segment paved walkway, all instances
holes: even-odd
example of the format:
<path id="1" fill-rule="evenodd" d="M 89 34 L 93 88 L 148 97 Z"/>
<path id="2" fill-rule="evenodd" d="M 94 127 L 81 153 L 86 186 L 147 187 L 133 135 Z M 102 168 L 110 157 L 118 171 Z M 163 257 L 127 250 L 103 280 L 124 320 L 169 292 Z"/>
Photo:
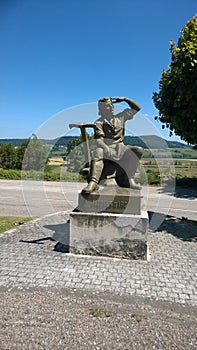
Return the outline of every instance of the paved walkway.
<path id="1" fill-rule="evenodd" d="M 34 287 L 45 287 L 70 288 L 79 290 L 112 292 L 118 294 L 143 296 L 193 305 L 197 305 L 196 282 L 196 274 L 197 246 L 195 240 L 197 229 L 197 223 L 171 217 L 167 217 L 157 232 L 150 231 L 148 236 L 149 254 L 149 261 L 136 261 L 97 257 L 79 256 L 63 253 L 56 242 L 60 239 L 60 233 L 64 231 L 68 216 L 66 211 L 53 215 L 40 218 L 0 235 L 0 287 L 11 289 L 16 287 L 23 289 Z"/>

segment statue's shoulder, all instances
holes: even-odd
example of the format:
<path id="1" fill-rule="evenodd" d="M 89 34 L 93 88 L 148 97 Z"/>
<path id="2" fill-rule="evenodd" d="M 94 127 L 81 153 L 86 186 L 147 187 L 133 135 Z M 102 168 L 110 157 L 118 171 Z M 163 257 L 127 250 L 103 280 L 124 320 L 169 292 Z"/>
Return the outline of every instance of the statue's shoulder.
<path id="1" fill-rule="evenodd" d="M 136 111 L 130 108 L 127 108 L 125 109 L 119 113 L 114 116 L 118 119 L 123 119 L 121 120 L 125 121 L 132 118 L 133 116 L 136 112 Z"/>
<path id="2" fill-rule="evenodd" d="M 104 124 L 103 123 L 103 119 L 101 117 L 97 119 L 94 123 L 96 125 Z"/>

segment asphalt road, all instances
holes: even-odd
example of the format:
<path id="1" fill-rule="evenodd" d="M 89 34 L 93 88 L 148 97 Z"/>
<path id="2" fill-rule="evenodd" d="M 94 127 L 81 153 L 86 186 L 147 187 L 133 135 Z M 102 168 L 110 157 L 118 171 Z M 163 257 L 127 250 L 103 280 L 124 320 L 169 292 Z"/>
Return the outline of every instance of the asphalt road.
<path id="1" fill-rule="evenodd" d="M 40 217 L 44 215 L 51 214 L 61 211 L 72 210 L 77 206 L 78 198 L 78 194 L 84 186 L 84 183 L 70 182 L 60 182 L 30 181 L 0 180 L 0 215 L 32 216 L 36 216 Z M 150 211 L 167 215 L 171 215 L 180 218 L 184 217 L 192 220 L 197 220 L 197 190 L 178 189 L 174 192 L 174 188 L 168 188 L 144 186 L 142 190 L 142 193 L 148 209 Z"/>

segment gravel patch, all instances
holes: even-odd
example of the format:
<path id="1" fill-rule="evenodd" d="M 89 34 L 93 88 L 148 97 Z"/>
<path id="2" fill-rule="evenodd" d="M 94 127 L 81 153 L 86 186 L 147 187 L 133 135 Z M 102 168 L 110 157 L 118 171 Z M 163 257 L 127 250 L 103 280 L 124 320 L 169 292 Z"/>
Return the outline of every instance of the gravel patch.
<path id="1" fill-rule="evenodd" d="M 120 296 L 112 294 L 61 289 L 14 289 L 0 288 L 0 295 L 0 350 L 16 350 L 69 349 L 121 350 L 162 349 L 192 350 L 197 349 L 196 335 L 197 317 L 197 309 L 192 306 L 178 304 L 133 296 Z"/>

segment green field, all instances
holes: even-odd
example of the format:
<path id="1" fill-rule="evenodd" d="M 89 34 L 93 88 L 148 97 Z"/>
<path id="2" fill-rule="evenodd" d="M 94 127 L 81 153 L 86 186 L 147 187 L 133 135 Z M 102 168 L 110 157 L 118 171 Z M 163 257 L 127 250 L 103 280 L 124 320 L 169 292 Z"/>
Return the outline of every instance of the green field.
<path id="1" fill-rule="evenodd" d="M 147 159 L 142 159 L 142 166 L 144 167 L 145 171 L 151 170 L 152 171 L 160 171 L 171 174 L 175 173 L 177 176 L 186 177 L 197 177 L 197 160 L 195 159 L 174 159 L 164 158 L 165 159 L 159 158 L 155 159 L 149 158 L 145 158 Z"/>
<path id="2" fill-rule="evenodd" d="M 187 147 L 188 148 L 177 148 L 159 149 L 144 149 L 143 156 L 143 158 L 171 158 L 180 160 L 182 159 L 184 160 L 188 159 L 197 160 L 197 151 L 191 148 Z"/>

